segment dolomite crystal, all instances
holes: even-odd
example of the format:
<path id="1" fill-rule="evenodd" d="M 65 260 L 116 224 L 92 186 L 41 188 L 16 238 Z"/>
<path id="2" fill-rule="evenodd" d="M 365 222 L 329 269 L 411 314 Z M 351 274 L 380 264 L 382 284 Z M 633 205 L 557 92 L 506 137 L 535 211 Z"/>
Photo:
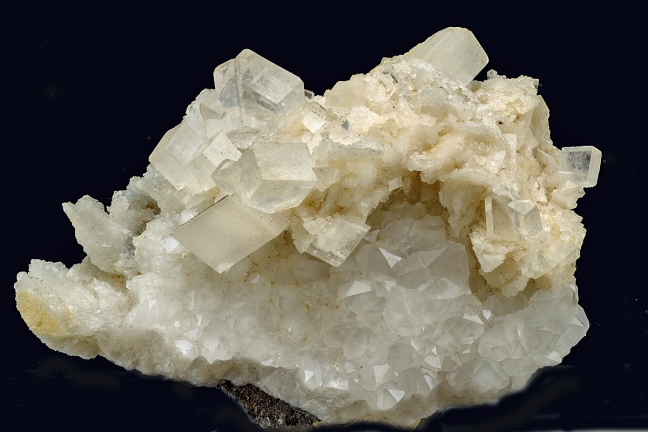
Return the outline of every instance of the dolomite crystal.
<path id="1" fill-rule="evenodd" d="M 596 185 L 601 155 L 593 146 L 556 148 L 549 137 L 548 108 L 537 92 L 538 81 L 529 77 L 507 78 L 491 70 L 485 82 L 472 81 L 488 60 L 473 34 L 464 28 L 444 29 L 402 56 L 387 59 L 366 75 L 355 75 L 317 97 L 305 91 L 301 79 L 247 49 L 214 70 L 215 88 L 204 90 L 188 108 L 184 120 L 165 135 L 150 156 L 151 165 L 142 177 L 133 177 L 125 190 L 116 192 L 107 210 L 90 196 L 63 206 L 88 257 L 71 268 L 34 259 L 15 285 L 18 308 L 32 331 L 51 348 L 86 358 L 101 355 L 126 368 L 208 386 L 226 379 L 237 385 L 252 384 L 331 423 L 373 418 L 405 426 L 448 405 L 484 402 L 520 388 L 538 368 L 557 364 L 586 333 L 589 323 L 579 304 L 573 271 L 586 230 L 573 210 L 585 187 Z"/>

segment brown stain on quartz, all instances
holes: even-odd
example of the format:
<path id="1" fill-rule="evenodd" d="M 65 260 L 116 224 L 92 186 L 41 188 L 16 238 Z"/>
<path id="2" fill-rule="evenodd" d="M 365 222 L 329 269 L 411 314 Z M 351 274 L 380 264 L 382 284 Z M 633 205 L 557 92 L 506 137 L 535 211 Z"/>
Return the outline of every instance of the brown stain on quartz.
<path id="1" fill-rule="evenodd" d="M 17 307 L 23 319 L 30 329 L 36 334 L 52 336 L 63 336 L 67 334 L 67 325 L 62 323 L 52 316 L 47 307 L 40 299 L 26 291 L 21 291 L 16 294 L 16 299 Z"/>

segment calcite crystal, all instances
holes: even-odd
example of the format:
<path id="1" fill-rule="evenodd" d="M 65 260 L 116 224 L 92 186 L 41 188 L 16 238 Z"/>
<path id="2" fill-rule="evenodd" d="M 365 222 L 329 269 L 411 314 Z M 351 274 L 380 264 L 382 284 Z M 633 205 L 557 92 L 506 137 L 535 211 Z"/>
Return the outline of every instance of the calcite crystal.
<path id="1" fill-rule="evenodd" d="M 183 121 L 164 136 L 150 156 L 151 165 L 142 177 L 133 177 L 125 190 L 116 192 L 107 210 L 90 196 L 63 206 L 88 257 L 69 269 L 61 264 L 32 260 L 28 273 L 20 273 L 15 287 L 18 307 L 29 328 L 50 348 L 86 358 L 101 355 L 124 367 L 209 387 L 227 379 L 237 385 L 251 384 L 330 423 L 375 419 L 405 426 L 445 406 L 483 402 L 521 388 L 538 368 L 557 364 L 586 333 L 589 323 L 578 301 L 574 270 L 586 229 L 573 209 L 586 188 L 596 184 L 602 153 L 590 146 L 555 148 L 549 136 L 547 105 L 537 93 L 538 80 L 523 76 L 511 79 L 490 70 L 486 82 L 473 80 L 489 60 L 473 34 L 464 28 L 449 28 L 439 32 L 404 55 L 385 59 L 373 71 L 336 84 L 321 97 L 308 92 L 299 78 L 248 49 L 214 71 L 214 89 L 203 90 L 189 106 Z"/>

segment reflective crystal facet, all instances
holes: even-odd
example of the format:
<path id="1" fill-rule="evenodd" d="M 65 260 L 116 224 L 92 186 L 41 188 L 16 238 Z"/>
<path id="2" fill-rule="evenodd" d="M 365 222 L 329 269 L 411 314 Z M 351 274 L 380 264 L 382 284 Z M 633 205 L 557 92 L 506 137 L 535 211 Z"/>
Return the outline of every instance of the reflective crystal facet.
<path id="1" fill-rule="evenodd" d="M 190 250 L 203 261 L 220 273 L 224 272 L 232 266 L 277 236 L 288 227 L 289 223 L 282 215 L 271 215 L 249 207 L 243 203 L 235 196 L 230 196 L 220 201 L 196 217 L 184 224 L 173 233 L 173 237 Z"/>
<path id="2" fill-rule="evenodd" d="M 523 76 L 511 79 L 490 70 L 485 81 L 468 85 L 488 59 L 470 31 L 451 27 L 436 34 L 404 55 L 385 59 L 375 69 L 334 85 L 320 97 L 305 91 L 298 77 L 248 50 L 214 69 L 214 89 L 203 90 L 187 108 L 183 121 L 164 135 L 152 154 L 146 174 L 132 178 L 126 190 L 116 192 L 109 207 L 87 196 L 63 206 L 88 257 L 68 270 L 63 264 L 33 260 L 27 273 L 19 273 L 15 287 L 18 309 L 31 330 L 51 348 L 87 358 L 99 355 L 142 372 L 208 386 L 225 379 L 238 384 L 251 383 L 330 424 L 373 419 L 406 426 L 449 405 L 481 403 L 521 388 L 538 368 L 559 364 L 590 326 L 580 305 L 573 271 L 586 231 L 574 210 L 585 186 L 595 185 L 602 155 L 594 147 L 555 148 L 549 136 L 549 110 L 538 92 L 538 80 Z"/>
<path id="3" fill-rule="evenodd" d="M 594 147 L 590 146 L 579 146 L 575 147 L 563 147 L 560 156 L 560 171 L 572 173 L 576 183 L 585 187 L 594 187 L 597 183 L 602 157 L 602 153 Z"/>
<path id="4" fill-rule="evenodd" d="M 303 82 L 296 76 L 249 50 L 243 50 L 236 58 L 217 67 L 214 72 L 215 89 L 202 91 L 193 103 L 188 106 L 183 122 L 165 135 L 149 158 L 152 164 L 178 189 L 187 188 L 196 193 L 207 191 L 217 184 L 213 179 L 217 167 L 225 160 L 238 160 L 238 149 L 248 148 L 255 140 L 267 140 L 266 135 L 272 134 L 281 115 L 305 101 Z"/>
<path id="5" fill-rule="evenodd" d="M 244 201 L 249 205 L 265 212 L 272 213 L 285 210 L 299 205 L 314 187 L 317 179 L 313 170 L 313 161 L 307 145 L 303 143 L 291 143 L 268 142 L 256 144 L 244 151 L 239 163 L 241 171 L 241 183 L 240 194 Z"/>
<path id="6" fill-rule="evenodd" d="M 540 213 L 538 208 L 532 201 L 526 200 L 513 200 L 507 205 L 511 219 L 516 228 L 525 236 L 532 236 L 542 231 L 543 227 Z"/>
<path id="7" fill-rule="evenodd" d="M 282 115 L 304 100 L 304 86 L 301 79 L 250 50 L 244 50 L 236 57 L 239 66 L 238 77 L 242 91 L 243 105 L 247 108 L 253 108 L 257 106 L 261 106 L 276 115 Z"/>
<path id="8" fill-rule="evenodd" d="M 351 252 L 367 233 L 370 228 L 368 225 L 355 222 L 344 216 L 334 216 L 331 220 L 318 235 L 313 243 L 306 248 L 306 252 L 336 267 L 342 264 Z"/>
<path id="9" fill-rule="evenodd" d="M 488 57 L 471 31 L 463 28 L 451 27 L 436 33 L 404 55 L 405 59 L 418 58 L 429 63 L 442 73 L 453 79 L 457 80 L 465 85 L 472 81 L 488 62 Z"/>
<path id="10" fill-rule="evenodd" d="M 203 142 L 202 138 L 188 125 L 183 122 L 166 133 L 148 159 L 176 188 L 181 189 L 186 187 L 195 192 L 201 192 L 208 189 L 210 185 L 203 185 L 187 167 L 187 163 L 195 157 L 195 151 L 200 147 Z"/>

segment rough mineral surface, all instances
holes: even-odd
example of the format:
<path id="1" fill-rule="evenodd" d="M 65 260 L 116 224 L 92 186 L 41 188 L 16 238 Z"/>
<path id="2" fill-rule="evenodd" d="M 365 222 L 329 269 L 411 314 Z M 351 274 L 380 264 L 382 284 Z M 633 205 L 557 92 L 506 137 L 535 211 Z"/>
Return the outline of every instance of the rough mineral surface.
<path id="1" fill-rule="evenodd" d="M 215 385 L 226 379 L 237 385 L 253 385 L 330 423 L 372 418 L 406 426 L 448 405 L 483 402 L 520 388 L 539 367 L 556 365 L 587 332 L 588 320 L 578 302 L 573 271 L 586 230 L 573 210 L 585 187 L 596 185 L 601 155 L 597 149 L 585 146 L 557 149 L 549 138 L 548 107 L 537 93 L 538 81 L 524 76 L 511 79 L 491 71 L 484 82 L 472 81 L 488 60 L 471 31 L 449 27 L 403 55 L 385 60 L 371 72 L 337 84 L 322 96 L 313 96 L 298 77 L 248 50 L 214 70 L 215 88 L 202 91 L 180 124 L 167 133 L 150 156 L 151 165 L 142 177 L 133 177 L 125 190 L 116 192 L 108 209 L 89 196 L 63 206 L 88 257 L 68 270 L 63 264 L 34 260 L 15 285 L 18 308 L 32 331 L 51 348 L 86 358 L 101 355 L 122 366 L 200 385 Z"/>

